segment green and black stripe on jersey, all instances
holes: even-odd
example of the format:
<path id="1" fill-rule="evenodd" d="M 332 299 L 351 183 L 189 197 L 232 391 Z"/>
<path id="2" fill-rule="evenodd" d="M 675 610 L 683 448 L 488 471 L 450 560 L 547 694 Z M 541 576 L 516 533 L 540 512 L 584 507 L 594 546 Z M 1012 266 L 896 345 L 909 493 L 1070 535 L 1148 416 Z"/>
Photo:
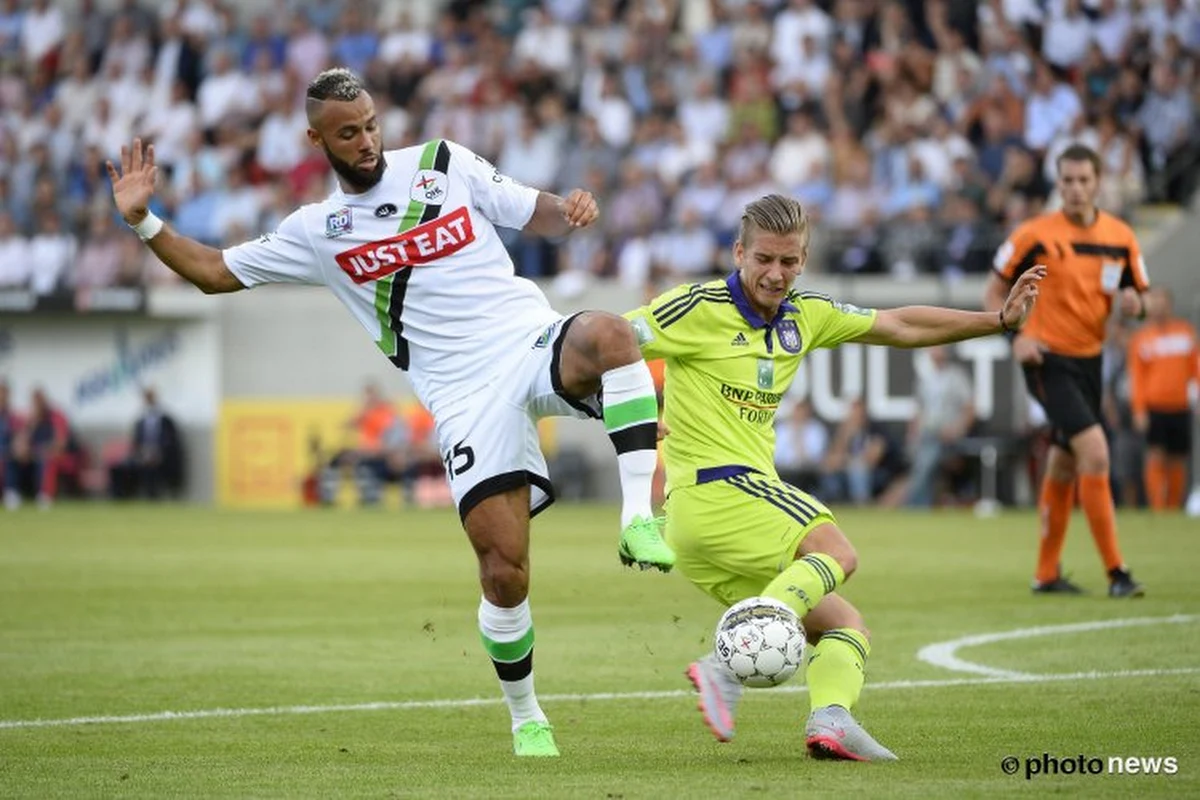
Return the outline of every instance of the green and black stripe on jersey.
<path id="1" fill-rule="evenodd" d="M 375 311 L 380 324 L 380 339 L 376 343 L 393 364 L 403 370 L 408 370 L 410 357 L 408 343 L 403 337 L 403 326 L 401 318 L 408 283 L 413 267 L 404 267 L 376 282 L 375 289 Z M 444 140 L 434 139 L 425 144 L 418 165 L 419 170 L 432 170 L 447 175 L 450 158 L 450 148 Z M 397 228 L 400 233 L 438 218 L 442 209 L 442 204 L 430 204 L 411 200 Z"/>
<path id="2" fill-rule="evenodd" d="M 678 321 L 703 302 L 732 303 L 733 299 L 727 286 L 723 283 L 717 285 L 692 284 L 687 292 L 669 300 L 652 309 L 652 313 L 660 328 L 666 328 Z"/>

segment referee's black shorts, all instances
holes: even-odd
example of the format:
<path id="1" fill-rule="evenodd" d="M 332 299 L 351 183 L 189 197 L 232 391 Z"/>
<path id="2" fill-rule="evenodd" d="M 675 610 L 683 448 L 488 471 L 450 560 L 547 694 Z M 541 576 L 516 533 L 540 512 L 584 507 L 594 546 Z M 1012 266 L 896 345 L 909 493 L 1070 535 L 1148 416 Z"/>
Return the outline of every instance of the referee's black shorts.
<path id="1" fill-rule="evenodd" d="M 1044 352 L 1042 365 L 1024 365 L 1024 374 L 1027 388 L 1043 407 L 1050 424 L 1053 443 L 1070 451 L 1070 439 L 1093 425 L 1101 424 L 1102 382 L 1102 357 L 1073 357 Z"/>
<path id="2" fill-rule="evenodd" d="M 1171 412 L 1157 412 L 1152 410 L 1147 413 L 1149 423 L 1146 440 L 1148 446 L 1163 448 L 1170 456 L 1185 456 L 1191 453 L 1193 425 L 1191 411 Z"/>

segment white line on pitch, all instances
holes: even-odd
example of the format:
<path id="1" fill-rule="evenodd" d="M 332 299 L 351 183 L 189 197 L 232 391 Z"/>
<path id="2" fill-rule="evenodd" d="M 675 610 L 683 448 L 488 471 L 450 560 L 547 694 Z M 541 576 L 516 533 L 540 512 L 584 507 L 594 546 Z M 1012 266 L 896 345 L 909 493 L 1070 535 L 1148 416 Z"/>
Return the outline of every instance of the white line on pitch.
<path id="1" fill-rule="evenodd" d="M 1143 618 L 1123 618 L 1048 626 L 1039 626 L 999 632 L 971 635 L 922 647 L 917 654 L 918 659 L 932 665 L 956 671 L 996 678 L 1020 678 L 1033 677 L 1028 673 L 997 668 L 959 658 L 956 653 L 960 648 L 1016 639 L 1023 639 L 1058 634 L 1067 634 L 1115 628 L 1168 624 L 1180 624 L 1193 622 L 1200 618 L 1194 615 L 1177 614 L 1172 616 Z"/>
<path id="2" fill-rule="evenodd" d="M 0 729 L 37 728 L 84 725 L 153 722 L 181 720 L 375 711 L 395 711 L 476 707 L 499 705 L 504 701 L 500 698 L 467 698 L 459 699 L 402 701 L 338 705 L 303 705 L 254 708 L 210 709 L 190 711 L 167 711 L 144 714 L 25 720 L 0 720 Z M 1200 666 L 1169 669 L 1151 669 L 1045 675 L 1028 675 L 949 679 L 907 680 L 867 683 L 866 690 L 914 689 L 1012 683 L 1034 683 L 1198 674 Z M 671 699 L 691 696 L 693 692 L 686 689 L 638 692 L 542 695 L 540 702 L 585 702 Z M 807 687 L 800 685 L 780 687 L 762 692 L 785 693 L 805 692 Z"/>

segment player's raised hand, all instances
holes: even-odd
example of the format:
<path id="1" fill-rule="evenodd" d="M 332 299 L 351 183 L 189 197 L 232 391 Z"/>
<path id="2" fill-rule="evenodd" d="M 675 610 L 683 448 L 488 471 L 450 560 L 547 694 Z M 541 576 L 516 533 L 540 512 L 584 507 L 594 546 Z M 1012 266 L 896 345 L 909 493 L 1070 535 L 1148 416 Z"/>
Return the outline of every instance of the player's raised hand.
<path id="1" fill-rule="evenodd" d="M 106 166 L 112 185 L 114 200 L 119 212 L 129 225 L 136 225 L 147 215 L 149 200 L 153 193 L 157 171 L 154 161 L 154 148 L 152 144 L 143 149 L 141 138 L 135 138 L 131 147 L 121 146 L 121 169 L 119 173 L 111 161 L 106 161 Z"/>
<path id="2" fill-rule="evenodd" d="M 598 205 L 592 193 L 581 189 L 574 189 L 563 199 L 562 208 L 563 216 L 570 228 L 581 228 L 589 226 L 598 219 L 599 215 Z"/>
<path id="3" fill-rule="evenodd" d="M 1006 326 L 1011 329 L 1018 330 L 1023 327 L 1036 301 L 1039 291 L 1039 283 L 1045 278 L 1047 268 L 1043 265 L 1037 265 L 1024 272 L 1011 289 L 1001 313 Z"/>

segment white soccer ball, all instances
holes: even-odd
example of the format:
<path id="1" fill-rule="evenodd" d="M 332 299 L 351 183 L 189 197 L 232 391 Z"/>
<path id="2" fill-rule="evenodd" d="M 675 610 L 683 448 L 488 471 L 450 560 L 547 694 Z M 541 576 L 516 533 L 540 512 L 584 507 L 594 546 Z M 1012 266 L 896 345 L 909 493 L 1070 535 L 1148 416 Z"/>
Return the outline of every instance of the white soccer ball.
<path id="1" fill-rule="evenodd" d="M 715 657 L 724 665 L 748 688 L 765 688 L 782 684 L 792 677 L 803 662 L 805 643 L 805 633 L 800 620 L 792 609 L 780 601 L 765 597 L 753 597 L 736 603 L 725 612 L 717 626 L 714 645 Z"/>

